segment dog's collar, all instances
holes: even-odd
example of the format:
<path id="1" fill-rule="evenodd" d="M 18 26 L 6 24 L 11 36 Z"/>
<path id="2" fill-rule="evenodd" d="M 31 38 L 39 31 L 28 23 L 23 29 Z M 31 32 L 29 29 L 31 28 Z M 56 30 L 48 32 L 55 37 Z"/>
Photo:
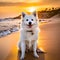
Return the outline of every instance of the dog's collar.
<path id="1" fill-rule="evenodd" d="M 32 35 L 35 33 L 31 30 L 27 30 L 26 32 L 31 32 Z"/>
<path id="2" fill-rule="evenodd" d="M 28 30 L 25 32 L 34 32 L 32 30 Z"/>

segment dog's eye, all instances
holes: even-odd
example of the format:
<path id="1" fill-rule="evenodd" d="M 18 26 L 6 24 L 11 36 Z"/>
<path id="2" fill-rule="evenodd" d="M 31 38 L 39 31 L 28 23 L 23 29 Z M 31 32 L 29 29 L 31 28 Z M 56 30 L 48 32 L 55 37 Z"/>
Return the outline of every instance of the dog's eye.
<path id="1" fill-rule="evenodd" d="M 32 21 L 34 20 L 32 19 L 31 19 Z"/>
<path id="2" fill-rule="evenodd" d="M 28 21 L 28 19 L 25 20 Z"/>

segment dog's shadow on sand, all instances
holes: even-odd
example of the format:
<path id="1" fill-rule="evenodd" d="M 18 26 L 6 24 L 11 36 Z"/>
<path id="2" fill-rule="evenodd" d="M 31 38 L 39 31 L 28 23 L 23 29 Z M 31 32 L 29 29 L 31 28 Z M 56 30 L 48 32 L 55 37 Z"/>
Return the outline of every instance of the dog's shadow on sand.
<path id="1" fill-rule="evenodd" d="M 33 52 L 29 52 L 31 51 L 27 52 L 26 51 L 25 58 L 24 60 L 45 60 L 45 52 L 42 52 L 38 53 L 39 57 L 40 58 L 36 58 L 33 56 Z M 18 51 L 17 60 L 20 60 L 21 53 L 22 52 Z"/>

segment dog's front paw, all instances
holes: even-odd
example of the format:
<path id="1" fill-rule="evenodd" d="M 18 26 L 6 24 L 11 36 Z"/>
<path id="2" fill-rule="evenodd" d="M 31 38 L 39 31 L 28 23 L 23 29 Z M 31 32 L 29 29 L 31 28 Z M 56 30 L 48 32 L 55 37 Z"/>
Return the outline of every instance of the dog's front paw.
<path id="1" fill-rule="evenodd" d="M 34 56 L 35 58 L 39 58 L 39 55 L 38 54 L 34 54 Z"/>
<path id="2" fill-rule="evenodd" d="M 23 58 L 21 55 L 20 60 L 24 60 L 24 56 Z"/>

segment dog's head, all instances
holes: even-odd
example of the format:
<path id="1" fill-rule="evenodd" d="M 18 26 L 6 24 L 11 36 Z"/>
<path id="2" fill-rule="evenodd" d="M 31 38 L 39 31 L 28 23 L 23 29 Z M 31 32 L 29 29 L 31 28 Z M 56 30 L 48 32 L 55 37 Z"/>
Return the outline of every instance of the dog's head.
<path id="1" fill-rule="evenodd" d="M 37 25 L 37 21 L 36 12 L 33 12 L 33 13 L 29 15 L 24 13 L 23 11 L 22 13 L 22 23 L 23 23 L 25 27 L 30 28 L 34 27 L 35 26 L 36 28 Z"/>

